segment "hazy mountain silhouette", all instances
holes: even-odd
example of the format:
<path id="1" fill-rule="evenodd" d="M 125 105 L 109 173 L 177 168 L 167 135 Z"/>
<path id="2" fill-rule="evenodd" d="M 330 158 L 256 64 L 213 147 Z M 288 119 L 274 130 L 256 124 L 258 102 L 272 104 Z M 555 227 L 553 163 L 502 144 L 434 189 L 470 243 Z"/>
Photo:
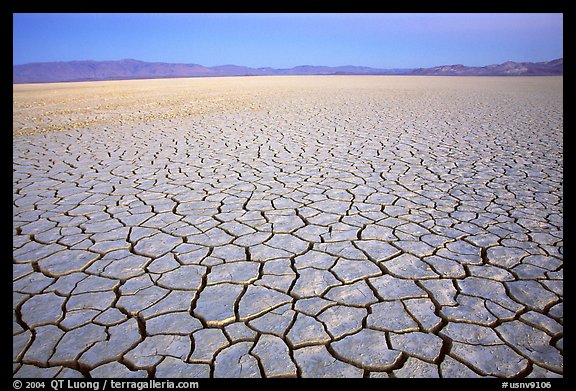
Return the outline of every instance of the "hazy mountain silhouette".
<path id="1" fill-rule="evenodd" d="M 163 78 L 194 77 L 236 76 L 281 75 L 429 75 L 448 76 L 452 75 L 467 76 L 490 76 L 513 75 L 521 76 L 538 75 L 563 75 L 563 58 L 550 61 L 533 63 L 529 62 L 508 62 L 480 67 L 472 67 L 461 65 L 448 65 L 429 68 L 405 69 L 385 69 L 357 66 L 315 66 L 305 65 L 284 69 L 277 69 L 268 67 L 256 68 L 234 65 L 224 65 L 208 67 L 197 64 L 179 64 L 156 62 L 147 62 L 130 59 L 115 61 L 76 61 L 32 63 L 13 66 L 13 83 L 36 83 L 82 81 Z"/>
<path id="2" fill-rule="evenodd" d="M 450 65 L 427 68 L 419 68 L 412 71 L 413 75 L 460 75 L 467 76 L 471 75 L 478 76 L 507 76 L 518 75 L 525 76 L 536 75 L 540 76 L 549 75 L 563 75 L 563 58 L 545 62 L 516 62 L 510 61 L 500 64 L 496 64 L 480 67 L 468 67 L 460 64 L 456 65 Z"/>

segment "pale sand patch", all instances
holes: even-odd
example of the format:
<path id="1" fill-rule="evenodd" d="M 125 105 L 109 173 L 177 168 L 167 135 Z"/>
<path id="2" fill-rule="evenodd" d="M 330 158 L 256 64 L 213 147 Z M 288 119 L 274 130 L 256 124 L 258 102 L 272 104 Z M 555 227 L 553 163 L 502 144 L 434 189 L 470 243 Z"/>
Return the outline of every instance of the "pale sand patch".
<path id="1" fill-rule="evenodd" d="M 35 84 L 13 84 L 13 135 L 17 136 L 98 126 L 113 126 L 129 122 L 149 122 L 157 120 L 187 117 L 202 114 L 286 109 L 305 110 L 312 106 L 329 108 L 343 105 L 362 111 L 385 100 L 392 104 L 404 105 L 415 100 L 434 103 L 448 97 L 445 110 L 450 111 L 449 103 L 456 102 L 475 104 L 488 96 L 501 98 L 504 105 L 508 97 L 520 94 L 535 97 L 534 104 L 538 105 L 538 99 L 561 96 L 563 77 L 433 77 L 411 76 L 266 76 L 259 77 L 189 78 Z"/>

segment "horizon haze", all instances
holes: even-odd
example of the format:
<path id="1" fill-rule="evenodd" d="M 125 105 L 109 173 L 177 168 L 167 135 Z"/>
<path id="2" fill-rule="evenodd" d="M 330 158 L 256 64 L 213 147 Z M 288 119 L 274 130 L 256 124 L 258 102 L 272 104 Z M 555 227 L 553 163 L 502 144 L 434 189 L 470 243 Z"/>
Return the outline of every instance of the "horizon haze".
<path id="1" fill-rule="evenodd" d="M 428 76 L 558 76 L 563 75 L 563 58 L 548 61 L 535 63 L 531 62 L 516 62 L 510 61 L 500 64 L 492 64 L 479 67 L 471 67 L 460 64 L 442 65 L 426 68 L 408 68 L 384 69 L 350 65 L 334 67 L 301 65 L 296 67 L 279 69 L 269 67 L 253 68 L 235 64 L 207 67 L 200 64 L 179 64 L 159 62 L 147 62 L 131 59 L 126 59 L 118 61 L 78 61 L 33 63 L 13 66 L 13 84 L 91 81 L 205 77 L 244 76 L 276 76 L 299 75 L 405 75 Z"/>

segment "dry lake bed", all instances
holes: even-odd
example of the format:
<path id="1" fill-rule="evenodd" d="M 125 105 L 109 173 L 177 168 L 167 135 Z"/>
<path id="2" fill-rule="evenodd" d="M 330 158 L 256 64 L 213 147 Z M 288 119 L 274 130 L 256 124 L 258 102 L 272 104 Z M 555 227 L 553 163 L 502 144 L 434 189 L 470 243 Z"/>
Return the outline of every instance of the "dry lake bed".
<path id="1" fill-rule="evenodd" d="M 300 76 L 296 77 L 237 77 L 13 85 L 13 372 L 16 377 L 563 377 L 563 79 L 559 77 L 496 77 Z"/>

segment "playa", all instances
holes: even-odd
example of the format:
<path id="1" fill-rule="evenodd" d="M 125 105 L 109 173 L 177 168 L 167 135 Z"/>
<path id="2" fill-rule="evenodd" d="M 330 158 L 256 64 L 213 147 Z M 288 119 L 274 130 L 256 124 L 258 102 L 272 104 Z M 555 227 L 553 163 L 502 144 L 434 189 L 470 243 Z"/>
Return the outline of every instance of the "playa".
<path id="1" fill-rule="evenodd" d="M 562 77 L 285 76 L 172 79 L 13 85 L 13 371 L 15 377 L 472 377 L 563 377 L 563 82 Z"/>

